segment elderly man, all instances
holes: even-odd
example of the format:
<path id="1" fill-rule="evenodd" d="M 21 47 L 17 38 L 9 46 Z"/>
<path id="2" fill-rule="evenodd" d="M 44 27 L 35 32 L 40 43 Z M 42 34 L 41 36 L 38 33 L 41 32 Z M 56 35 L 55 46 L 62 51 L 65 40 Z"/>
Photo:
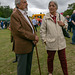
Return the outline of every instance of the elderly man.
<path id="1" fill-rule="evenodd" d="M 15 0 L 15 2 L 17 10 L 13 13 L 12 12 L 11 19 L 11 25 L 10 25 L 11 27 L 11 31 L 13 35 L 15 44 L 14 47 L 15 45 L 14 51 L 17 55 L 18 59 L 17 71 L 17 75 L 30 75 L 31 69 L 32 57 L 34 45 L 35 44 L 37 43 L 39 39 L 37 35 L 35 34 L 33 25 L 26 13 L 28 4 L 26 0 Z"/>

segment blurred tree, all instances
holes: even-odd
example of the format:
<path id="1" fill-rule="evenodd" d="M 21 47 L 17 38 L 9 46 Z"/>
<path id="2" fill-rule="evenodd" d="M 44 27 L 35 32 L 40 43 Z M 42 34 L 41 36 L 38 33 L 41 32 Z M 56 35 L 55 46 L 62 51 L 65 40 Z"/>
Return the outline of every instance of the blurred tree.
<path id="1" fill-rule="evenodd" d="M 64 11 L 63 15 L 66 16 L 67 15 L 71 16 L 73 11 L 74 9 L 75 11 L 75 3 L 71 3 L 73 4 L 68 4 L 68 9 L 65 11 Z"/>
<path id="2" fill-rule="evenodd" d="M 11 13 L 12 13 L 13 9 L 12 9 L 8 6 L 0 6 L 0 17 L 1 17 L 5 18 L 10 17 Z"/>

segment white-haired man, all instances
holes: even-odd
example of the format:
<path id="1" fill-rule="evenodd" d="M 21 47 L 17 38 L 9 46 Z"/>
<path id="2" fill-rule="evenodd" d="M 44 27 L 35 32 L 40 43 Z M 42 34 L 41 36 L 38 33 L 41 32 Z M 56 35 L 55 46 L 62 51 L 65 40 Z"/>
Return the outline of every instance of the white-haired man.
<path id="1" fill-rule="evenodd" d="M 37 43 L 39 39 L 37 35 L 35 33 L 34 28 L 32 23 L 27 15 L 26 10 L 27 12 L 28 7 L 27 9 L 28 4 L 26 0 L 15 0 L 16 7 L 17 9 L 11 16 L 11 26 L 10 24 L 11 28 L 11 31 L 13 35 L 15 44 L 14 47 L 14 51 L 17 55 L 18 59 L 17 71 L 17 75 L 30 75 L 31 71 L 31 67 L 32 59 L 34 44 L 36 44 Z"/>

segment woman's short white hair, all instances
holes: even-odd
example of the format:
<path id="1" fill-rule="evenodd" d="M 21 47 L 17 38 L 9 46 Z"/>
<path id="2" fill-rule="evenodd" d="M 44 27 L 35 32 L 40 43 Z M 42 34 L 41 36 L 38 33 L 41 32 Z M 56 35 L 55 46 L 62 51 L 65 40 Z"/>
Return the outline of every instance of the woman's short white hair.
<path id="1" fill-rule="evenodd" d="M 58 9 L 58 5 L 56 1 L 55 0 L 51 0 L 48 5 L 48 9 L 49 7 L 51 2 L 53 2 L 56 6 L 57 10 Z"/>

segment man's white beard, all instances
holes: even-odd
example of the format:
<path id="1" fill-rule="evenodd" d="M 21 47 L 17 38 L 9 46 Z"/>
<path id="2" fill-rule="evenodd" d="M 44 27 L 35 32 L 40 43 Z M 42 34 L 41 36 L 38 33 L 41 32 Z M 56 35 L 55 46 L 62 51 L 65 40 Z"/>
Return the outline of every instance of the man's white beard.
<path id="1" fill-rule="evenodd" d="M 25 8 L 24 10 L 27 15 L 28 13 L 28 8 Z"/>

